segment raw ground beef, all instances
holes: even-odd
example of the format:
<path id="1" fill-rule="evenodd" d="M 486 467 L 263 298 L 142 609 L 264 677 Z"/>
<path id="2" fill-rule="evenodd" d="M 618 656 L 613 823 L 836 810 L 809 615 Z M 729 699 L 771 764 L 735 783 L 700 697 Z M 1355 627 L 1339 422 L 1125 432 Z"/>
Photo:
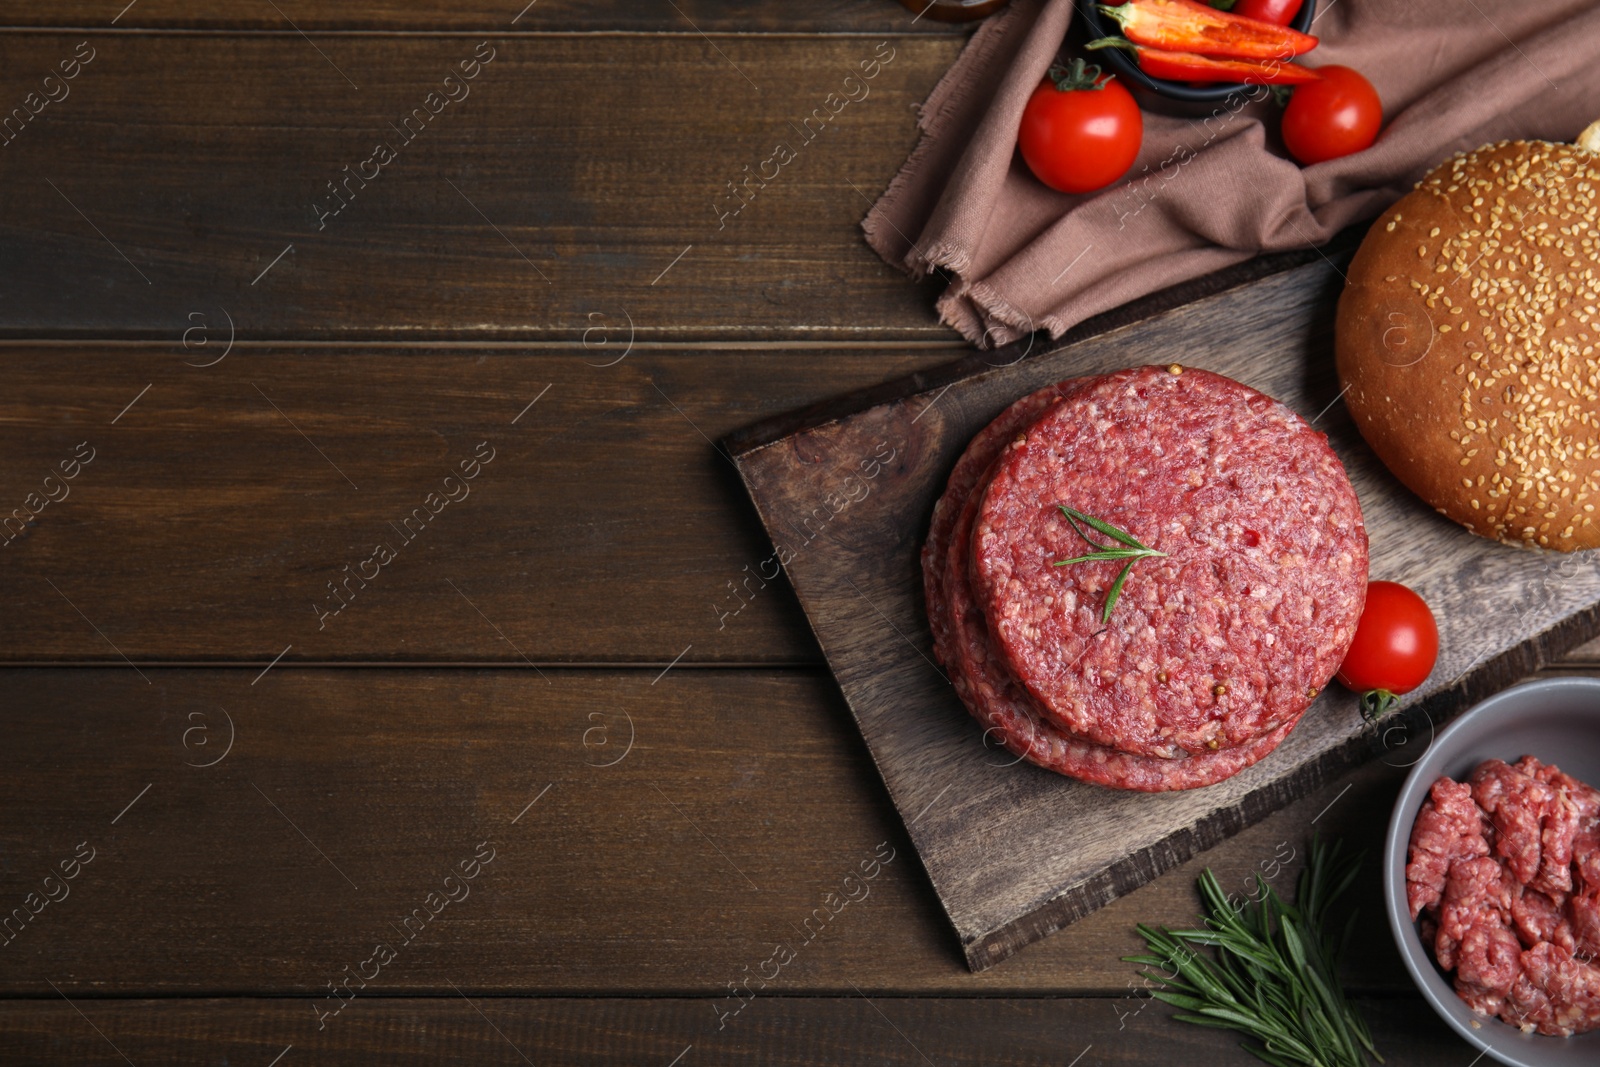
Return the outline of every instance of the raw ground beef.
<path id="1" fill-rule="evenodd" d="M 1408 904 L 1441 969 L 1454 972 L 1455 990 L 1475 1011 L 1539 1033 L 1564 1036 L 1600 1028 L 1600 837 L 1600 792 L 1529 755 L 1511 765 L 1495 758 L 1479 764 L 1464 783 L 1444 777 L 1435 782 L 1414 823 L 1406 871 Z"/>
<path id="2" fill-rule="evenodd" d="M 1063 404 L 1084 390 L 1141 371 L 1061 382 L 1022 398 L 978 433 L 958 461 L 932 516 L 921 559 L 925 596 L 936 657 L 946 668 L 956 691 L 975 718 L 1009 750 L 1044 767 L 1094 783 L 1120 788 L 1150 791 L 1193 788 L 1229 778 L 1273 750 L 1292 729 L 1310 698 L 1299 701 L 1288 715 L 1225 735 L 1226 744 L 1183 746 L 1170 739 L 1151 743 L 1139 738 L 1121 745 L 1108 745 L 1074 729 L 1074 721 L 1043 706 L 1016 677 L 992 643 L 988 619 L 974 595 L 970 564 L 973 524 L 999 457 Z M 1360 577 L 1365 577 L 1365 540 L 1352 494 L 1353 528 L 1360 542 Z M 1204 372 L 1189 372 L 1242 391 L 1244 387 Z M 1260 405 L 1275 411 L 1282 406 L 1249 390 Z M 1350 636 L 1341 630 L 1334 635 L 1340 653 Z M 1327 449 L 1320 435 L 1311 434 L 1321 449 Z M 1238 470 L 1230 468 L 1223 473 L 1237 480 Z"/>
<path id="3" fill-rule="evenodd" d="M 1228 378 L 1192 368 L 1143 367 L 1105 375 L 1064 398 L 1004 448 L 987 486 L 972 534 L 972 583 L 997 653 L 1008 674 L 1022 682 L 1048 718 L 1070 735 L 1140 756 L 1171 758 L 1221 752 L 1265 737 L 1297 719 L 1338 667 L 1361 615 L 1367 576 L 1367 540 L 1356 495 L 1326 439 L 1279 402 Z M 1091 551 L 1059 512 L 1058 503 L 1094 515 L 1168 555 L 1136 561 L 1108 625 L 1101 611 L 1121 561 L 1053 565 Z"/>
<path id="4" fill-rule="evenodd" d="M 951 654 L 946 663 L 952 684 L 972 715 L 1011 752 L 1040 766 L 1091 783 L 1123 789 L 1153 792 L 1202 787 L 1231 777 L 1272 751 L 1289 733 L 1299 718 L 1288 721 L 1253 742 L 1228 750 L 1175 759 L 1152 758 L 1119 751 L 1066 734 L 1041 715 L 1035 702 L 995 657 L 983 615 L 973 599 L 968 576 L 969 536 L 979 493 L 973 492 L 958 516 L 948 542 L 941 591 L 948 615 Z"/>
<path id="5" fill-rule="evenodd" d="M 1412 918 L 1416 919 L 1425 908 L 1434 908 L 1441 900 L 1450 866 L 1455 862 L 1488 855 L 1490 849 L 1485 834 L 1488 824 L 1487 818 L 1474 802 L 1470 786 L 1442 776 L 1431 788 L 1429 797 L 1424 801 L 1412 831 L 1409 863 L 1406 871 L 1408 901 Z"/>
<path id="6" fill-rule="evenodd" d="M 951 533 L 968 498 L 980 485 L 991 464 L 1012 437 L 1032 423 L 1057 399 L 1072 392 L 1088 379 L 1068 379 L 1030 394 L 1012 404 L 975 436 L 956 463 L 949 477 L 945 491 L 935 505 L 921 556 L 925 605 L 937 660 L 948 665 L 952 658 L 950 641 L 951 633 L 944 589 L 943 570 Z"/>

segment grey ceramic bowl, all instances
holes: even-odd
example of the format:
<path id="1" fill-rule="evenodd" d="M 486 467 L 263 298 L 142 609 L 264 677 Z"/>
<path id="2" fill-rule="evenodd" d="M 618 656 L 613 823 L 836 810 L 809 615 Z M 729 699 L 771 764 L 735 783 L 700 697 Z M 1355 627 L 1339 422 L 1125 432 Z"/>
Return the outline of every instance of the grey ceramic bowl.
<path id="1" fill-rule="evenodd" d="M 1440 732 L 1411 771 L 1394 808 L 1385 845 L 1383 869 L 1385 902 L 1392 932 L 1410 975 L 1437 1013 L 1470 1044 L 1503 1063 L 1521 1067 L 1591 1067 L 1600 1062 L 1600 1030 L 1566 1039 L 1523 1033 L 1509 1024 L 1475 1015 L 1458 996 L 1434 962 L 1409 915 L 1405 890 L 1405 864 L 1411 828 L 1433 782 L 1443 774 L 1461 780 L 1483 759 L 1498 758 L 1511 762 L 1528 753 L 1590 784 L 1600 783 L 1600 679 L 1575 677 L 1545 679 L 1513 687 L 1482 702 Z"/>

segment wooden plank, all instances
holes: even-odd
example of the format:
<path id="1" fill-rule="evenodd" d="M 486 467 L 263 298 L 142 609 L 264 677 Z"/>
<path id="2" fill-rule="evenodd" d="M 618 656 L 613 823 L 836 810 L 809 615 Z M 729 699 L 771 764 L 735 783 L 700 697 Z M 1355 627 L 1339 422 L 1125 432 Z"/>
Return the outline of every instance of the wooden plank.
<path id="1" fill-rule="evenodd" d="M 1203 1063 L 1244 1067 L 1259 1062 L 1240 1049 L 1235 1036 L 1168 1021 L 1169 1010 L 1156 1004 L 1121 1030 L 1103 1001 L 1079 999 L 886 999 L 878 997 L 758 999 L 720 1032 L 709 1001 L 585 998 L 485 999 L 452 996 L 426 999 L 359 998 L 320 1032 L 304 1000 L 256 999 L 113 1001 L 51 999 L 0 1003 L 0 1029 L 15 1063 L 126 1067 L 126 1063 L 267 1063 L 282 1053 L 282 1067 L 309 1065 L 466 1063 L 523 1067 L 532 1062 L 576 1065 L 657 1065 L 870 1063 L 922 1067 L 929 1063 L 1012 1067 L 1065 1063 L 1090 1049 L 1083 1064 Z M 1386 1062 L 1431 1067 L 1462 1067 L 1475 1053 L 1418 1000 L 1403 998 L 1359 1003 Z"/>
<path id="2" fill-rule="evenodd" d="M 931 310 L 937 284 L 913 285 L 866 248 L 857 223 L 914 145 L 914 110 L 959 51 L 960 39 L 941 35 L 877 40 L 871 37 L 517 36 L 344 36 L 312 43 L 297 35 L 241 36 L 0 34 L 7 106 L 22 103 L 62 61 L 79 63 L 64 97 L 7 133 L 0 160 L 10 208 L 0 228 L 0 337 L 131 336 L 177 341 L 200 315 L 246 339 L 553 339 L 576 344 L 593 327 L 631 328 L 637 340 L 953 339 Z"/>
<path id="3" fill-rule="evenodd" d="M 843 703 L 822 671 L 673 671 L 303 670 L 279 666 L 269 670 L 145 669 L 147 683 L 130 669 L 8 669 L 0 777 L 0 915 L 39 906 L 25 926 L 7 927 L 0 995 L 53 997 L 52 982 L 72 996 L 319 995 L 383 941 L 399 948 L 371 995 L 502 993 L 728 996 L 728 984 L 760 973 L 780 942 L 795 954 L 769 993 L 1127 994 L 1137 921 L 1190 926 L 1198 914 L 1194 880 L 1206 864 L 1231 888 L 1259 869 L 1289 887 L 1297 864 L 1278 865 L 1316 828 L 1342 834 L 1369 852 L 1358 903 L 1374 936 L 1358 939 L 1350 973 L 1355 989 L 1411 989 L 1383 925 L 1375 856 L 1409 753 L 1399 744 L 1388 758 L 1284 811 L 1004 965 L 973 977 L 884 795 Z M 445 883 L 486 839 L 496 854 L 461 898 L 406 938 L 399 925 Z M 44 878 L 91 849 L 66 894 Z M 40 906 L 27 894 L 49 892 L 60 898 Z"/>
<path id="4" fill-rule="evenodd" d="M 979 743 L 979 732 L 930 658 L 916 556 L 932 505 L 956 456 L 980 427 L 1017 397 L 1065 377 L 1173 359 L 1240 378 L 1277 397 L 1328 432 L 1360 495 L 1372 546 L 1372 574 L 1416 587 L 1433 607 L 1441 627 L 1441 657 L 1431 682 L 1410 696 L 1401 720 L 1415 730 L 1439 722 L 1600 631 L 1600 573 L 1569 558 L 1514 550 L 1468 535 L 1400 487 L 1359 439 L 1341 405 L 1331 359 L 1331 317 L 1341 277 L 1334 262 L 1320 261 L 1090 339 L 1009 361 L 1003 351 L 984 369 L 968 363 L 839 401 L 838 408 L 864 407 L 852 415 L 821 415 L 811 428 L 794 432 L 791 418 L 742 434 L 735 459 L 776 543 L 790 546 L 797 530 L 825 530 L 829 552 L 794 552 L 787 571 L 975 970 L 1081 917 L 1367 757 L 1391 725 L 1364 723 L 1351 693 L 1332 685 L 1277 753 L 1234 778 L 1207 789 L 1159 796 L 1108 792 L 1026 765 L 1012 769 Z M 919 822 L 915 815 L 935 796 L 945 797 L 941 811 Z"/>
<path id="5" fill-rule="evenodd" d="M 0 662 L 267 662 L 290 646 L 283 662 L 586 662 L 817 663 L 816 647 L 770 557 L 772 551 L 739 489 L 736 472 L 708 441 L 752 419 L 947 359 L 941 352 L 635 351 L 614 365 L 626 341 L 546 350 L 239 347 L 214 367 L 193 366 L 221 356 L 226 336 L 212 333 L 210 345 L 137 345 L 9 346 L 0 420 L 0 547 L 13 595 L 27 605 L 0 618 Z M 444 505 L 445 479 L 486 440 L 496 457 Z M 63 484 L 57 468 L 86 443 L 94 458 Z M 398 556 L 381 568 L 371 561 L 378 542 Z M 26 536 L 16 536 L 31 507 L 39 513 Z"/>
<path id="6" fill-rule="evenodd" d="M 0 5 L 0 27 L 80 27 L 93 30 L 111 27 L 122 30 L 175 29 L 292 32 L 291 25 L 309 33 L 340 31 L 480 32 L 487 29 L 532 32 L 763 33 L 892 33 L 959 34 L 970 28 L 921 17 L 892 0 L 830 0 L 801 6 L 771 0 L 597 0 L 577 5 L 530 4 L 523 0 L 496 4 L 483 0 L 434 0 L 430 3 L 405 3 L 400 0 L 370 0 L 338 5 L 319 5 L 300 0 L 281 0 L 276 6 L 235 0 L 200 3 L 195 0 L 141 0 L 109 4 L 80 0 L 44 5 L 8 0 Z"/>

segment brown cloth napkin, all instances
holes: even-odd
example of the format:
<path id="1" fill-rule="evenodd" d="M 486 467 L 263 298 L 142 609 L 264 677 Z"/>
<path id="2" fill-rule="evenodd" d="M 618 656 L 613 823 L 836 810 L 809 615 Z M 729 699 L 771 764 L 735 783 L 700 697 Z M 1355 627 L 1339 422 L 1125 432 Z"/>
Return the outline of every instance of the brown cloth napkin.
<path id="1" fill-rule="evenodd" d="M 1312 31 L 1322 40 L 1305 65 L 1342 64 L 1358 69 L 1374 84 L 1384 104 L 1385 129 L 1369 150 L 1304 169 L 1288 158 L 1277 135 L 1277 106 L 1267 101 L 1179 117 L 1146 113 L 1142 150 L 1127 178 L 1096 194 L 1057 194 L 1034 179 L 1014 148 L 1022 108 L 1055 59 L 1073 15 L 1072 0 L 1018 0 L 979 29 L 920 110 L 920 143 L 861 225 L 870 245 L 885 259 L 919 276 L 935 270 L 951 282 L 937 303 L 942 318 L 982 347 L 1003 344 L 1041 327 L 1057 337 L 1075 323 L 1131 299 L 1269 251 L 1320 245 L 1344 226 L 1378 215 L 1436 164 L 1457 152 L 1507 138 L 1570 140 L 1600 114 L 1600 0 L 1322 0 Z"/>

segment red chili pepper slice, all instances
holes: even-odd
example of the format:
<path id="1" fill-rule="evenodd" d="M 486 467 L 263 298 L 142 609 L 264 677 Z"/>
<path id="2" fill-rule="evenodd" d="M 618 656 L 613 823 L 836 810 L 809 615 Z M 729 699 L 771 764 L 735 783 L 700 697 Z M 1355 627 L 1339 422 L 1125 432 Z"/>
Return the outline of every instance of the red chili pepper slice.
<path id="1" fill-rule="evenodd" d="M 1196 0 L 1127 0 L 1118 6 L 1100 5 L 1098 10 L 1116 21 L 1127 38 L 1137 44 L 1174 52 L 1188 52 L 1211 56 L 1285 60 L 1308 51 L 1317 45 L 1319 39 L 1284 26 L 1278 26 L 1220 11 Z"/>
<path id="2" fill-rule="evenodd" d="M 1121 48 L 1134 52 L 1141 71 L 1155 78 L 1182 81 L 1205 82 L 1238 82 L 1247 84 L 1280 85 L 1302 84 L 1318 80 L 1320 76 L 1312 69 L 1277 60 L 1219 59 L 1186 52 L 1162 50 L 1135 45 L 1123 38 L 1107 37 L 1089 43 L 1086 47 L 1091 50 L 1109 47 Z"/>

